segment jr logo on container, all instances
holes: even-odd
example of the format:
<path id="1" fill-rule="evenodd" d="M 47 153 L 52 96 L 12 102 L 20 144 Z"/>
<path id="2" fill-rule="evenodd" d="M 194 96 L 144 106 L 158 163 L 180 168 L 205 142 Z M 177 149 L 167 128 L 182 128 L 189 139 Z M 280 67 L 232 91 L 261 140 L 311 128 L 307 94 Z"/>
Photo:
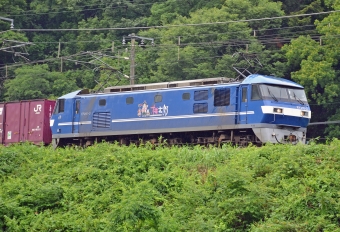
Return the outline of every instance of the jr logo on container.
<path id="1" fill-rule="evenodd" d="M 42 105 L 40 104 L 38 104 L 38 106 L 37 104 L 35 108 L 34 106 L 34 110 L 35 114 L 40 114 L 42 109 Z"/>

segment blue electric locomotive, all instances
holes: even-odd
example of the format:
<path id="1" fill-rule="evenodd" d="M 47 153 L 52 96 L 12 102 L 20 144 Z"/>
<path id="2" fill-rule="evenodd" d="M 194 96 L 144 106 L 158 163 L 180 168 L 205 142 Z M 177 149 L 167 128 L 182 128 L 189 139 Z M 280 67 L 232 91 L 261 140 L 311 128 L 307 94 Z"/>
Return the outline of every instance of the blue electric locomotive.
<path id="1" fill-rule="evenodd" d="M 165 138 L 168 144 L 218 144 L 228 142 L 243 145 L 250 143 L 259 144 L 268 142 L 277 143 L 293 143 L 306 141 L 306 129 L 311 117 L 311 113 L 303 87 L 291 81 L 276 77 L 253 74 L 241 82 L 232 82 L 227 78 L 215 78 L 139 85 L 119 86 L 106 88 L 104 93 L 90 93 L 86 90 L 81 90 L 70 93 L 59 98 L 50 122 L 53 146 L 75 144 L 83 146 L 90 145 L 97 140 L 118 141 L 122 144 L 136 143 L 148 141 L 157 143 L 160 137 Z"/>

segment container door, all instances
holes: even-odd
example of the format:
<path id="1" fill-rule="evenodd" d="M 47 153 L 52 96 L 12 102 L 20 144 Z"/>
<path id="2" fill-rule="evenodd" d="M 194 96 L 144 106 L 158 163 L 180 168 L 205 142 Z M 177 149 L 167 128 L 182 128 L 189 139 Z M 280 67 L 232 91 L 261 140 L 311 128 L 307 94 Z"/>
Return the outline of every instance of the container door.
<path id="1" fill-rule="evenodd" d="M 3 144 L 4 142 L 4 128 L 5 130 L 4 126 L 5 120 L 4 122 L 5 118 L 5 110 L 4 112 L 5 103 L 0 103 L 0 144 Z"/>
<path id="2" fill-rule="evenodd" d="M 21 103 L 19 102 L 17 103 L 9 103 L 5 105 L 5 113 L 6 111 L 5 117 L 5 121 L 4 140 L 4 144 L 9 144 L 13 143 L 20 142 L 20 126 L 22 122 L 21 121 Z"/>
<path id="3" fill-rule="evenodd" d="M 26 135 L 26 141 L 29 141 L 38 144 L 42 142 L 43 142 L 43 133 L 44 113 L 44 102 L 42 101 L 34 101 L 32 102 L 25 102 L 28 106 L 26 111 L 25 112 L 25 117 L 27 130 Z"/>
<path id="4" fill-rule="evenodd" d="M 20 141 L 23 142 L 28 140 L 29 126 L 29 122 L 30 124 L 29 118 L 27 118 L 27 115 L 29 111 L 30 107 L 30 102 L 26 101 L 22 101 L 20 105 L 21 110 L 20 117 Z"/>
<path id="5" fill-rule="evenodd" d="M 72 129 L 72 133 L 79 133 L 79 128 L 80 112 L 80 100 L 76 100 L 74 104 L 73 118 Z"/>
<path id="6" fill-rule="evenodd" d="M 240 99 L 239 97 L 240 102 L 239 113 L 239 124 L 247 124 L 247 120 L 248 100 L 249 102 L 248 95 L 248 86 L 241 86 L 240 89 L 239 93 Z"/>

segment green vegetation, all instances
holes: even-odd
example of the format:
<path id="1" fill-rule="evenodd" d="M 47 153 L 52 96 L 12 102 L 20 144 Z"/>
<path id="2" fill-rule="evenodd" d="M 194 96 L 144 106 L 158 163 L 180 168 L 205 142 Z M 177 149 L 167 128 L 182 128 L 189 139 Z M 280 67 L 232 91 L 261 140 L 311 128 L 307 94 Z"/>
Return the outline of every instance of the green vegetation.
<path id="1" fill-rule="evenodd" d="M 154 147 L 147 145 L 140 147 L 131 146 L 127 147 L 104 143 L 94 145 L 85 149 L 69 148 L 54 150 L 50 147 L 39 147 L 28 144 L 0 147 L 0 230 L 7 231 L 201 231 L 340 231 L 340 181 L 340 141 L 335 140 L 326 145 L 317 144 L 303 145 L 275 145 L 269 144 L 260 148 L 256 147 L 241 148 L 226 146 L 221 148 L 183 147 Z"/>

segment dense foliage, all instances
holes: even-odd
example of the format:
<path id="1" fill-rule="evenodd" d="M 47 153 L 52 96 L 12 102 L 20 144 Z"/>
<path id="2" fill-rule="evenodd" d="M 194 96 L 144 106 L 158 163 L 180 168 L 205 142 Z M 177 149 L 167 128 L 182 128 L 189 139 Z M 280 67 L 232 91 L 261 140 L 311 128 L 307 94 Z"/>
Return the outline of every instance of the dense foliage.
<path id="1" fill-rule="evenodd" d="M 238 75 L 232 67 L 249 68 L 251 72 L 259 71 L 256 66 L 252 67 L 237 58 L 236 53 L 256 55 L 263 66 L 259 73 L 270 74 L 291 79 L 305 86 L 313 113 L 312 121 L 338 120 L 340 116 L 339 105 L 340 100 L 339 43 L 338 33 L 340 29 L 338 12 L 340 4 L 340 0 L 288 0 L 284 1 L 270 0 L 213 0 L 209 1 L 197 0 L 182 1 L 178 0 L 88 0 L 84 1 L 66 0 L 0 0 L 0 15 L 14 20 L 14 30 L 10 30 L 10 22 L 0 19 L 0 38 L 3 44 L 0 50 L 0 101 L 42 98 L 54 98 L 77 89 L 88 88 L 97 92 L 107 86 L 128 84 L 130 73 L 130 34 L 134 33 L 139 37 L 154 39 L 156 46 L 151 46 L 150 40 L 136 39 L 135 56 L 135 75 L 136 83 L 145 83 L 226 76 L 235 79 Z M 339 131 L 334 125 L 326 129 L 326 135 L 339 137 Z M 320 135 L 321 128 L 313 127 L 309 132 L 318 131 L 310 136 Z M 122 43 L 124 35 L 127 44 Z"/>
<path id="2" fill-rule="evenodd" d="M 95 145 L 86 149 L 72 148 L 54 150 L 50 147 L 42 147 L 26 144 L 0 148 L 0 230 L 5 231 L 168 231 L 329 231 L 340 231 L 339 173 L 340 155 L 340 141 L 335 140 L 326 145 L 273 145 L 269 144 L 260 148 L 256 147 L 241 148 L 226 146 L 221 148 L 183 147 L 154 147 L 150 145 L 139 147 L 131 146 L 127 147 L 104 143 Z"/>

